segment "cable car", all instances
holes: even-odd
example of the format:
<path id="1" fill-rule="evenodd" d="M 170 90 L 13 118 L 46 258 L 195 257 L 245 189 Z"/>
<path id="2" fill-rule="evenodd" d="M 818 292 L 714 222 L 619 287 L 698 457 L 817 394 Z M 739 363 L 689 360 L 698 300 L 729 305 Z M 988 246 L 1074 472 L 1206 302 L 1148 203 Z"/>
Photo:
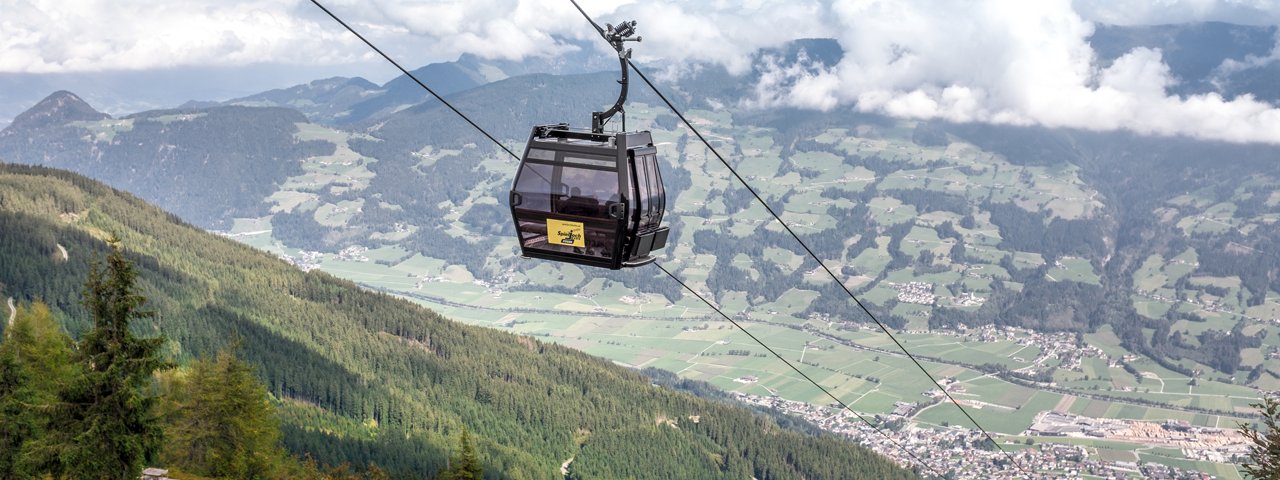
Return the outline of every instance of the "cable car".
<path id="1" fill-rule="evenodd" d="M 622 67 L 621 92 L 615 104 L 607 112 L 593 112 L 591 130 L 574 129 L 563 123 L 533 127 L 510 194 L 510 206 L 523 256 L 611 269 L 637 267 L 653 262 L 652 252 L 665 246 L 670 229 L 661 225 L 666 202 L 656 149 L 649 131 L 626 132 L 624 115 L 621 132 L 604 132 L 604 126 L 613 115 L 623 111 L 627 90 L 629 49 L 623 50 L 623 42 L 641 40 L 628 38 L 634 33 L 635 22 L 624 22 L 617 27 L 610 25 L 602 34 L 618 52 Z"/>

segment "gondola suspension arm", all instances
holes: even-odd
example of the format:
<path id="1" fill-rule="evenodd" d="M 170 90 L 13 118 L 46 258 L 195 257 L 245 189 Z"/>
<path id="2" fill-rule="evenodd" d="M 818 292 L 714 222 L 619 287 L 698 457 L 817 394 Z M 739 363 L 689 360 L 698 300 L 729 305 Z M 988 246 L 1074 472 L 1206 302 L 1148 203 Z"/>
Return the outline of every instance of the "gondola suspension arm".
<path id="1" fill-rule="evenodd" d="M 621 78 L 618 82 L 621 87 L 617 101 L 611 108 L 603 112 L 593 112 L 591 126 L 593 133 L 603 133 L 604 126 L 616 113 L 622 113 L 622 130 L 626 131 L 624 104 L 628 93 L 629 61 L 631 54 L 631 50 L 624 47 L 624 42 L 631 41 L 641 42 L 642 37 L 630 38 L 635 32 L 636 21 L 624 21 L 616 27 L 610 24 L 606 24 L 607 28 L 601 28 L 597 23 L 591 22 L 603 38 L 614 48 L 618 55 L 621 71 Z"/>

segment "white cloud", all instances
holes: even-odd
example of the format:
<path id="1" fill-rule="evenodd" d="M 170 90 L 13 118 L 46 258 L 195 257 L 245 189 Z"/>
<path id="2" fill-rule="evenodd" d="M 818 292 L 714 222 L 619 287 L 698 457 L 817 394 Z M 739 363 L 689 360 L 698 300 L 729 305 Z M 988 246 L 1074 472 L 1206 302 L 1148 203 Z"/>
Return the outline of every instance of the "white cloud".
<path id="1" fill-rule="evenodd" d="M 265 0 L 237 3 L 214 0 L 192 0 L 180 2 L 156 2 L 144 0 L 97 1 L 37 0 L 8 0 L 0 21 L 0 72 L 48 73 L 143 69 L 198 65 L 205 66 L 240 65 L 263 62 L 310 64 L 351 62 L 367 55 L 355 47 L 354 39 L 310 18 L 298 15 L 299 2 L 283 0 Z"/>
<path id="2" fill-rule="evenodd" d="M 905 118 L 932 119 L 1101 130 L 1128 130 L 1143 134 L 1178 135 L 1226 141 L 1280 143 L 1280 108 L 1244 95 L 1229 101 L 1214 93 L 1180 98 L 1165 92 L 1175 81 L 1159 50 L 1136 48 L 1102 69 L 1087 41 L 1094 28 L 1067 0 L 956 2 L 946 0 L 905 2 L 869 0 L 837 0 L 833 8 L 842 31 L 838 38 L 847 54 L 837 66 L 818 69 L 768 64 L 752 105 L 830 109 L 848 107 Z"/>
<path id="3" fill-rule="evenodd" d="M 557 5 L 549 1 L 489 0 L 460 0 L 427 2 L 406 0 L 342 0 L 323 3 L 359 30 L 376 32 L 372 40 L 382 46 L 390 45 L 392 50 L 409 57 L 420 56 L 442 59 L 452 59 L 463 53 L 471 53 L 488 58 L 516 60 L 530 56 L 550 56 L 564 51 L 567 47 L 554 39 L 555 35 L 577 38 L 587 38 L 578 14 L 566 3 Z M 326 28 L 337 27 L 330 19 L 324 18 Z M 569 25 L 579 28 L 576 32 L 564 27 Z M 306 7 L 316 9 L 307 2 Z"/>
<path id="4" fill-rule="evenodd" d="M 637 19 L 644 41 L 635 53 L 639 59 L 660 59 L 670 62 L 702 61 L 721 64 L 733 73 L 741 73 L 750 67 L 750 56 L 760 48 L 777 46 L 798 38 L 828 37 L 836 35 L 836 26 L 825 21 L 829 14 L 828 7 L 821 2 L 810 0 L 760 0 L 737 2 L 673 2 L 668 0 L 629 5 L 611 13 L 611 17 Z"/>
<path id="5" fill-rule="evenodd" d="M 310 2 L 303 0 L 186 0 L 179 2 L 156 2 L 152 0 L 7 0 L 0 16 L 0 72 L 40 73 L 163 68 L 174 66 L 228 66 L 262 62 L 310 65 L 349 63 L 374 58 L 371 52 Z M 409 65 L 452 59 L 466 52 L 490 58 L 519 60 L 530 56 L 552 56 L 573 48 L 556 38 L 595 40 L 596 34 L 567 0 L 322 0 L 327 7 L 389 53 Z M 822 21 L 826 7 L 817 0 L 749 0 L 742 2 L 660 1 L 635 4 L 628 1 L 584 0 L 579 3 L 601 23 L 638 19 L 645 42 L 637 51 L 637 58 L 721 63 L 738 73 L 749 66 L 749 56 L 756 48 L 780 44 L 797 37 L 831 35 L 832 29 Z"/>

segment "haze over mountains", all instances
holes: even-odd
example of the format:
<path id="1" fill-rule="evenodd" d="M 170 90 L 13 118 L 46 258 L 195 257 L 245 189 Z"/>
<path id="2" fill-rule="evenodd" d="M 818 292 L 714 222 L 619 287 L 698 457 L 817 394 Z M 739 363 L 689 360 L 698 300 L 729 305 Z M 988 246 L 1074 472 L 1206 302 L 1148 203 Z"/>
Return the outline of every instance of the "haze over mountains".
<path id="1" fill-rule="evenodd" d="M 837 65 L 845 54 L 836 41 L 817 39 L 759 52 L 740 77 L 712 64 L 688 70 L 659 83 L 691 118 L 885 322 L 912 335 L 940 374 L 957 379 L 972 394 L 978 420 L 1017 442 L 1039 413 L 1057 408 L 1096 417 L 1180 419 L 1211 429 L 1244 418 L 1260 391 L 1280 388 L 1280 285 L 1280 219 L 1280 146 L 1106 132 L 896 119 L 842 108 L 825 111 L 759 107 L 760 87 L 778 65 L 817 70 Z M 628 365 L 656 366 L 736 392 L 824 403 L 669 281 L 648 271 L 604 272 L 519 259 L 504 199 L 515 163 L 403 77 L 379 86 L 360 78 L 336 77 L 227 100 L 117 116 L 104 115 L 76 92 L 55 92 L 18 116 L 0 134 L 0 160 L 70 169 L 137 195 L 197 225 L 388 292 L 435 304 L 468 321 L 569 345 Z M 672 241 L 660 262 L 813 368 L 861 411 L 889 414 L 900 403 L 916 403 L 933 388 L 899 365 L 862 318 L 799 250 L 651 94 L 633 85 L 627 126 L 652 129 L 660 149 L 671 207 Z M 419 68 L 425 80 L 517 152 L 533 124 L 567 121 L 582 124 L 617 94 L 612 59 L 597 57 L 587 63 L 567 59 L 542 65 L 482 61 L 473 57 Z M 1207 23 L 1158 27 L 1101 27 L 1090 40 L 1103 68 L 1139 47 L 1160 49 L 1174 79 L 1165 92 L 1174 97 L 1210 93 L 1280 103 L 1274 52 L 1277 28 Z M 923 428 L 962 423 L 942 404 L 906 418 Z M 1166 453 L 1142 460 L 1228 465 Z M 1010 328 L 1012 340 L 979 340 L 992 329 Z"/>

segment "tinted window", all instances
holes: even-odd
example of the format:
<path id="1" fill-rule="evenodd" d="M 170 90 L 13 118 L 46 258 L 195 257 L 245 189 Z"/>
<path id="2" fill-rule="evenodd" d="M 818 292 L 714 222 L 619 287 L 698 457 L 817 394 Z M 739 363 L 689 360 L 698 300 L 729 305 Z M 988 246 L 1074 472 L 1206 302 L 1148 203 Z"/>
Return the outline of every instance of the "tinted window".
<path id="1" fill-rule="evenodd" d="M 654 220 L 655 227 L 660 224 L 665 212 L 665 205 L 666 201 L 665 194 L 665 188 L 662 182 L 662 176 L 659 167 L 659 162 L 656 155 L 649 155 L 650 162 L 653 167 L 653 173 L 652 177 L 654 184 L 653 199 L 656 211 L 656 216 Z"/>
<path id="2" fill-rule="evenodd" d="M 651 198 L 650 191 L 651 184 L 649 180 L 649 173 L 644 164 L 644 156 L 636 158 L 634 163 L 636 178 L 635 184 L 638 190 L 637 194 L 639 214 L 640 212 L 639 222 L 642 226 L 650 222 L 650 218 Z"/>
<path id="3" fill-rule="evenodd" d="M 578 154 L 572 154 L 566 153 L 563 159 L 564 162 L 568 163 L 609 168 L 615 168 L 617 164 L 616 160 L 612 158 L 582 155 Z"/>
<path id="4" fill-rule="evenodd" d="M 605 203 L 612 201 L 617 201 L 619 197 L 617 173 L 612 171 L 589 169 L 564 166 L 559 179 L 564 186 L 557 198 L 557 211 L 561 213 L 599 217 L 605 216 Z"/>
<path id="5" fill-rule="evenodd" d="M 552 185 L 553 171 L 554 167 L 550 165 L 530 163 L 524 163 L 517 178 L 515 190 L 522 198 L 522 203 L 515 207 L 525 209 L 549 212 L 551 204 L 553 190 Z"/>
<path id="6" fill-rule="evenodd" d="M 658 168 L 658 155 L 645 155 L 645 164 L 649 169 L 649 207 L 653 210 L 652 215 L 653 227 L 658 227 L 658 224 L 662 223 L 662 212 L 667 206 L 667 193 L 662 187 L 662 173 Z"/>
<path id="7" fill-rule="evenodd" d="M 555 152 L 550 150 L 540 149 L 529 149 L 526 158 L 531 159 L 537 159 L 551 161 L 555 161 Z"/>
<path id="8" fill-rule="evenodd" d="M 585 227 L 585 248 L 560 244 L 554 241 L 548 241 L 548 233 L 553 233 L 547 231 L 547 222 L 543 219 L 520 219 L 518 228 L 522 245 L 526 248 L 605 259 L 612 258 L 618 253 L 615 249 L 616 245 L 617 233 L 607 222 L 586 222 Z"/>
<path id="9" fill-rule="evenodd" d="M 648 227 L 655 227 L 660 224 L 665 204 L 665 195 L 661 183 L 661 176 L 657 167 L 656 155 L 646 154 L 637 158 L 635 162 L 636 181 L 640 204 L 639 205 L 640 214 L 639 225 L 641 229 Z"/>

